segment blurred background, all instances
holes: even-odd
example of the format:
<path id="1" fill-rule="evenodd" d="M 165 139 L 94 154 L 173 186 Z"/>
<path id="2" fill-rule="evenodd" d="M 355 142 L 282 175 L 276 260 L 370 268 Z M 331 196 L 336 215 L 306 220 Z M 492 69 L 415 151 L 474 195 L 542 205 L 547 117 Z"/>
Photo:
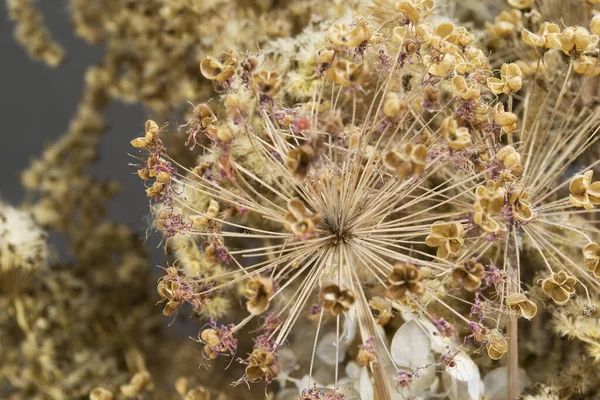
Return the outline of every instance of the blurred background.
<path id="1" fill-rule="evenodd" d="M 0 198 L 13 205 L 18 205 L 24 198 L 25 193 L 19 179 L 20 172 L 28 166 L 31 158 L 40 155 L 45 147 L 67 131 L 70 118 L 75 113 L 83 84 L 83 74 L 86 68 L 101 60 L 103 51 L 102 46 L 93 48 L 74 35 L 69 19 L 66 0 L 41 1 L 37 4 L 43 13 L 46 22 L 55 39 L 66 48 L 67 56 L 64 64 L 56 68 L 52 68 L 43 63 L 32 60 L 13 38 L 14 25 L 10 23 L 4 5 L 0 9 L 0 113 L 2 122 L 1 135 L 4 140 L 0 152 Z M 132 160 L 128 153 L 130 140 L 143 132 L 145 117 L 142 105 L 133 105 L 112 101 L 105 115 L 109 128 L 101 142 L 101 158 L 90 170 L 92 176 L 101 179 L 113 179 L 121 183 L 121 193 L 109 203 L 108 218 L 127 224 L 144 237 L 149 224 L 147 219 L 148 209 L 142 185 L 133 168 L 127 165 Z M 155 264 L 160 262 L 162 250 L 157 248 L 160 238 L 156 236 L 148 238 L 152 246 L 146 246 L 152 253 L 152 260 Z"/>

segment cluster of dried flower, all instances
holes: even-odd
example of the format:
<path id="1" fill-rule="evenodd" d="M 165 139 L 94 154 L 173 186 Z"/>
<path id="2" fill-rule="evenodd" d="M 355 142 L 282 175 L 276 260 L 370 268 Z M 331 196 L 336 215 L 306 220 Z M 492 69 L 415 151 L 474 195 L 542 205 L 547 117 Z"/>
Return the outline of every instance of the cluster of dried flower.
<path id="1" fill-rule="evenodd" d="M 77 397 L 87 390 L 93 399 L 164 396 L 145 367 L 154 355 L 145 353 L 158 339 L 143 282 L 147 266 L 141 248 L 122 227 L 101 222 L 106 201 L 115 194 L 115 184 L 93 181 L 84 172 L 95 157 L 99 135 L 104 129 L 101 112 L 111 98 L 141 102 L 165 122 L 186 101 L 197 103 L 186 113 L 185 140 L 149 119 L 143 135 L 130 142 L 140 152 L 135 165 L 146 190 L 155 224 L 172 259 L 156 286 L 167 317 L 189 307 L 199 322 L 197 358 L 201 363 L 234 362 L 227 377 L 235 384 L 265 382 L 268 396 L 275 399 L 516 399 L 528 385 L 524 399 L 595 398 L 600 392 L 600 333 L 596 309 L 600 300 L 600 233 L 595 216 L 600 200 L 600 183 L 593 180 L 600 126 L 599 91 L 600 13 L 594 1 L 510 0 L 484 31 L 475 28 L 432 0 L 367 0 L 342 4 L 304 0 L 267 6 L 260 2 L 166 0 L 110 2 L 103 6 L 71 0 L 75 32 L 93 44 L 107 42 L 106 61 L 88 71 L 85 94 L 69 132 L 23 174 L 24 185 L 35 194 L 29 216 L 7 206 L 2 209 L 0 259 L 9 276 L 32 276 L 6 291 L 7 322 L 29 335 L 44 300 L 56 302 L 68 293 L 71 278 L 86 289 L 85 304 L 69 305 L 70 319 L 45 334 L 62 347 L 61 337 L 79 336 L 72 349 L 49 348 L 50 355 L 85 353 L 102 368 L 92 371 L 78 364 L 60 375 L 39 368 L 63 370 L 22 348 L 28 341 L 8 335 L 13 351 L 3 375 L 20 394 L 35 393 L 41 398 Z M 64 232 L 79 265 L 74 272 L 48 260 L 45 230 Z M 178 379 L 174 399 L 210 399 L 211 390 Z M 92 322 L 113 335 L 92 343 L 81 329 Z M 118 366 L 118 351 L 135 353 L 135 365 Z M 42 59 L 46 53 L 25 37 L 25 47 Z M 236 397 L 250 394 L 243 385 L 232 390 Z M 55 273 L 66 281 L 51 285 Z M 558 335 L 546 335 L 547 325 Z M 33 365 L 39 369 L 21 377 Z"/>

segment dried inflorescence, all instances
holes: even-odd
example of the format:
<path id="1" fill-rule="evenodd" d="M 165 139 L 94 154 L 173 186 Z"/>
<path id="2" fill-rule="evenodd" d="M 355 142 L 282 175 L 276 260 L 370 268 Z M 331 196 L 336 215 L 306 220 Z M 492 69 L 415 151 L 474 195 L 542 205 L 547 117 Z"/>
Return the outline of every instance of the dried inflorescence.
<path id="1" fill-rule="evenodd" d="M 79 271 L 77 278 L 92 290 L 113 280 L 124 286 L 145 264 L 137 246 L 121 230 L 113 242 L 101 220 L 105 201 L 116 193 L 116 185 L 93 181 L 82 172 L 94 159 L 102 124 L 101 112 L 111 98 L 142 102 L 163 120 L 185 100 L 195 103 L 182 127 L 187 139 L 170 151 L 178 137 L 150 119 L 143 134 L 130 143 L 141 152 L 135 164 L 151 204 L 151 212 L 173 261 L 156 284 L 166 315 L 174 317 L 189 307 L 198 318 L 210 317 L 197 336 L 206 362 L 225 356 L 241 364 L 239 383 L 265 382 L 281 398 L 321 399 L 418 397 L 489 398 L 498 380 L 502 397 L 517 398 L 519 350 L 534 353 L 535 344 L 516 327 L 550 311 L 556 331 L 585 343 L 577 352 L 598 359 L 600 352 L 593 324 L 600 260 L 595 217 L 600 194 L 592 175 L 597 162 L 584 158 L 598 138 L 597 82 L 600 23 L 592 1 L 565 14 L 564 22 L 557 23 L 550 2 L 511 0 L 484 32 L 458 25 L 443 7 L 431 0 L 353 2 L 341 7 L 308 0 L 266 7 L 260 2 L 162 0 L 149 2 L 108 2 L 94 7 L 71 1 L 75 31 L 91 43 L 107 43 L 107 60 L 87 74 L 86 90 L 76 119 L 65 139 L 48 149 L 22 177 L 34 194 L 30 210 L 34 223 L 66 233 L 81 266 L 118 265 L 118 278 Z M 146 369 L 104 375 L 112 387 L 93 389 L 92 398 L 105 399 L 122 396 L 159 396 Z M 0 236 L 14 239 L 0 249 L 0 257 L 31 254 L 10 261 L 32 274 L 46 266 L 45 246 L 13 246 L 16 226 Z M 594 393 L 593 374 L 567 373 L 575 391 L 558 378 L 544 394 Z M 118 306 L 136 309 L 139 300 L 134 291 L 108 306 L 107 314 L 121 315 Z M 209 398 L 208 389 L 181 384 L 176 391 L 181 398 Z M 141 310 L 127 327 L 125 337 L 142 329 Z M 14 302 L 17 325 L 26 330 L 21 302 Z M 506 371 L 491 368 L 509 352 Z M 101 354 L 114 361 L 115 344 Z M 125 254 L 119 263 L 103 252 Z M 87 314 L 73 320 L 83 324 L 94 320 Z M 251 348 L 240 339 L 255 333 Z M 470 359 L 484 347 L 488 355 Z M 23 213 L 16 220 L 29 226 Z"/>

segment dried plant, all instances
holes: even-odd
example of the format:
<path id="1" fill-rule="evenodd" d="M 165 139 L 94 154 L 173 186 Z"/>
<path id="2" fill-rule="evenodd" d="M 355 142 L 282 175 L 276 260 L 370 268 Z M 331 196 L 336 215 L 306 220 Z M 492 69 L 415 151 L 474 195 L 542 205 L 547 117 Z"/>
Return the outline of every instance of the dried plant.
<path id="1" fill-rule="evenodd" d="M 71 9 L 76 33 L 92 43 L 106 42 L 107 58 L 86 75 L 86 92 L 70 131 L 23 174 L 24 184 L 35 194 L 27 215 L 6 205 L 0 233 L 1 271 L 9 276 L 35 276 L 48 267 L 45 230 L 62 231 L 70 240 L 79 265 L 74 276 L 60 267 L 63 290 L 73 278 L 89 289 L 108 286 L 117 291 L 131 281 L 139 282 L 132 292 L 107 302 L 106 314 L 121 322 L 123 309 L 139 317 L 112 325 L 119 338 L 109 343 L 81 340 L 77 345 L 104 367 L 119 364 L 118 348 L 134 352 L 133 360 L 83 383 L 71 373 L 32 378 L 15 373 L 27 350 L 12 351 L 3 372 L 14 388 L 46 398 L 88 395 L 93 399 L 150 398 L 210 399 L 214 396 L 269 396 L 276 399 L 482 399 L 595 398 L 599 387 L 597 313 L 600 266 L 596 206 L 600 205 L 600 185 L 594 178 L 600 123 L 598 93 L 600 20 L 593 1 L 507 1 L 503 8 L 492 2 L 450 2 L 443 6 L 432 0 L 374 0 L 330 5 L 308 0 L 296 2 L 260 2 L 155 0 L 148 2 L 109 2 L 100 6 L 72 0 Z M 152 377 L 150 348 L 163 339 L 146 321 L 148 298 L 140 279 L 146 266 L 140 245 L 123 228 L 101 223 L 105 202 L 116 193 L 116 184 L 96 182 L 85 175 L 104 127 L 101 112 L 111 98 L 142 102 L 153 114 L 142 135 L 131 141 L 135 167 L 146 188 L 155 227 L 170 257 L 156 286 L 164 314 L 176 320 L 190 307 L 199 333 L 186 344 L 168 342 L 165 348 L 195 348 L 196 362 L 219 373 L 220 364 L 232 366 L 224 376 L 235 387 L 182 377 L 169 394 Z M 16 35 L 33 56 L 55 65 L 62 56 L 28 2 L 8 2 L 12 18 L 21 22 Z M 36 314 L 25 306 L 50 283 L 24 279 L 28 292 L 17 285 L 0 294 L 12 316 L 1 320 L 28 334 Z M 65 330 L 48 334 L 57 343 L 74 325 L 105 320 L 82 312 L 61 325 Z M 188 123 L 171 129 L 167 122 L 185 114 Z M 477 18 L 483 9 L 498 14 L 491 23 Z M 89 292 L 89 311 L 106 299 Z M 130 337 L 144 337 L 146 344 L 132 347 Z M 115 271 L 113 251 L 123 259 Z M 24 358 L 43 366 L 46 359 Z M 19 336 L 8 336 L 15 343 L 26 343 Z M 23 246 L 30 239 L 40 245 Z"/>

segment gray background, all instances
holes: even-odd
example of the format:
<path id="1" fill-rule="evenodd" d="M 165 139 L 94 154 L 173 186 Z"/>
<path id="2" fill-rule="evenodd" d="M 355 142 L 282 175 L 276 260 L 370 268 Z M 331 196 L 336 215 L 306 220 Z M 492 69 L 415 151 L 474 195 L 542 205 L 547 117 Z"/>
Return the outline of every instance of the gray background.
<path id="1" fill-rule="evenodd" d="M 9 22 L 4 1 L 0 1 L 0 122 L 0 198 L 16 206 L 23 200 L 24 192 L 19 180 L 19 173 L 28 165 L 31 158 L 42 153 L 44 147 L 60 136 L 67 130 L 70 118 L 75 112 L 82 89 L 83 75 L 86 67 L 100 61 L 103 56 L 103 49 L 91 47 L 72 34 L 66 0 L 48 0 L 37 2 L 43 13 L 52 35 L 67 49 L 67 62 L 56 68 L 51 68 L 42 63 L 30 59 L 23 49 L 13 40 L 13 24 Z M 109 217 L 128 224 L 141 234 L 146 235 L 148 209 L 142 183 L 128 164 L 131 160 L 127 153 L 130 149 L 129 141 L 143 132 L 145 116 L 141 106 L 134 106 L 113 102 L 105 115 L 110 127 L 102 141 L 101 159 L 90 171 L 94 177 L 117 179 L 122 185 L 122 193 L 109 205 Z M 155 248 L 160 238 L 155 234 L 150 240 L 149 248 Z M 160 251 L 154 251 L 154 261 L 160 262 Z"/>

